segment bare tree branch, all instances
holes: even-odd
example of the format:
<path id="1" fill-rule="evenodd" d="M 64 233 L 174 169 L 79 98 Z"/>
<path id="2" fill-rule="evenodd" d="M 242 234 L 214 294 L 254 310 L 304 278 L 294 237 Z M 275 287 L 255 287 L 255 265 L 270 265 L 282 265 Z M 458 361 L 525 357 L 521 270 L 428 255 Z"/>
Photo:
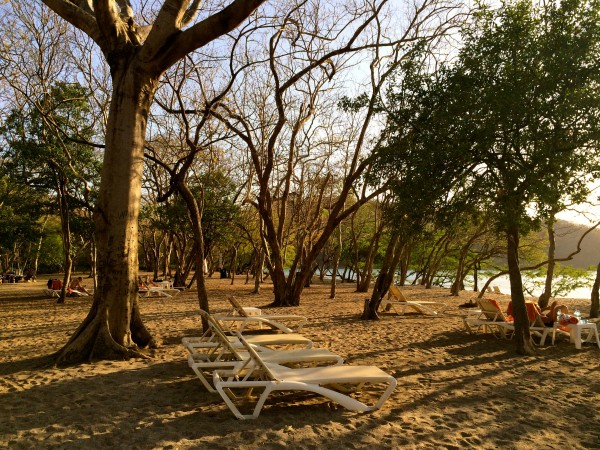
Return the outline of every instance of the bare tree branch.
<path id="1" fill-rule="evenodd" d="M 153 30 L 149 34 L 147 41 L 151 41 L 148 50 L 144 49 L 141 60 L 150 60 L 157 51 L 162 51 L 158 63 L 158 70 L 163 71 L 191 52 L 202 47 L 218 37 L 234 29 L 253 13 L 252 12 L 266 0 L 234 0 L 231 4 L 188 29 L 182 32 L 174 31 L 170 28 L 176 24 L 165 24 L 169 26 L 167 32 L 159 34 L 164 37 L 166 33 L 170 33 L 168 37 L 173 38 L 165 47 L 156 48 L 158 43 L 154 43 Z M 158 40 L 162 46 L 167 40 Z M 167 3 L 181 3 L 172 0 Z"/>
<path id="2" fill-rule="evenodd" d="M 42 0 L 42 2 L 62 18 L 87 34 L 102 48 L 103 44 L 102 40 L 103 36 L 97 23 L 95 18 L 90 10 L 78 6 L 73 3 L 66 0 Z"/>

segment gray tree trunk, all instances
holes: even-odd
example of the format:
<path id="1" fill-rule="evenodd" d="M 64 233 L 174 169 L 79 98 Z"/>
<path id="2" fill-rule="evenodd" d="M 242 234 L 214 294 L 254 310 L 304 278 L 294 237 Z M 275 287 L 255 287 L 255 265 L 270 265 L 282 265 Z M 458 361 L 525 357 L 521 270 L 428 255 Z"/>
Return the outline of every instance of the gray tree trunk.
<path id="1" fill-rule="evenodd" d="M 56 355 L 57 363 L 71 363 L 93 358 L 120 358 L 140 355 L 129 348 L 135 344 L 140 347 L 155 344 L 141 320 L 137 303 L 138 245 L 138 218 L 140 206 L 141 184 L 147 116 L 157 81 L 133 66 L 126 57 L 117 65 L 123 68 L 113 72 L 113 90 L 106 136 L 106 143 L 99 195 L 94 216 L 96 230 L 99 278 L 92 309 L 80 327 L 63 348 Z"/>

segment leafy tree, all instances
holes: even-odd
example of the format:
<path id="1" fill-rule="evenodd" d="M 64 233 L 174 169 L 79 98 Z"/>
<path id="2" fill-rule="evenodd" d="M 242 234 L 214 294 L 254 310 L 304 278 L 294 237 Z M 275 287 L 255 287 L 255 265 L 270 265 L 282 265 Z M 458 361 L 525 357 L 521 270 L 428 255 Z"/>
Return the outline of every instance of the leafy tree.
<path id="1" fill-rule="evenodd" d="M 561 297 L 577 289 L 588 286 L 591 281 L 591 276 L 588 270 L 576 268 L 558 263 L 556 263 L 554 270 L 554 282 L 550 293 L 550 297 Z M 545 278 L 546 270 L 539 269 L 528 274 L 524 282 L 524 290 L 530 295 L 534 295 L 534 292 L 544 286 L 544 281 L 540 281 L 541 276 Z"/>
<path id="2" fill-rule="evenodd" d="M 46 202 L 30 187 L 17 182 L 6 164 L 3 155 L 0 159 L 0 273 L 4 273 L 16 266 L 19 270 L 30 268 L 36 273 L 37 269 L 36 263 L 38 254 L 37 249 L 37 244 L 42 234 L 42 219 Z"/>
<path id="3" fill-rule="evenodd" d="M 495 193 L 490 199 L 494 207 L 496 225 L 506 235 L 512 301 L 515 307 L 516 343 L 519 354 L 533 352 L 529 331 L 519 264 L 519 240 L 521 235 L 537 226 L 538 220 L 568 197 L 580 198 L 587 193 L 588 174 L 597 172 L 597 160 L 594 147 L 600 134 L 596 119 L 600 106 L 595 87 L 598 81 L 598 6 L 595 2 L 567 1 L 536 10 L 527 1 L 505 5 L 496 12 L 484 9 L 476 17 L 475 23 L 466 33 L 466 41 L 450 80 L 463 94 L 469 89 L 470 95 L 456 103 L 458 119 L 471 126 L 476 136 L 471 151 L 483 167 L 475 178 L 480 193 Z"/>
<path id="4" fill-rule="evenodd" d="M 13 110 L 7 118 L 3 131 L 8 144 L 5 154 L 5 164 L 10 171 L 18 176 L 18 182 L 34 189 L 47 198 L 53 192 L 57 200 L 48 205 L 48 210 L 60 217 L 63 241 L 63 254 L 64 286 L 59 302 L 64 302 L 65 290 L 71 274 L 73 257 L 71 224 L 73 217 L 80 216 L 89 222 L 91 210 L 90 186 L 99 173 L 99 168 L 96 155 L 92 148 L 78 141 L 89 139 L 93 131 L 87 101 L 89 92 L 79 85 L 58 82 L 35 102 L 35 107 L 30 110 Z M 87 206 L 87 218 L 85 210 Z"/>
<path id="5" fill-rule="evenodd" d="M 477 165 L 471 176 L 470 187 L 484 203 L 491 205 L 491 219 L 506 237 L 511 294 L 515 308 L 516 342 L 518 353 L 533 352 L 528 326 L 519 261 L 519 238 L 539 225 L 540 219 L 557 210 L 566 199 L 581 199 L 587 192 L 587 183 L 598 171 L 596 147 L 600 130 L 596 118 L 600 109 L 600 98 L 597 94 L 599 30 L 598 4 L 594 1 L 574 0 L 549 5 L 536 9 L 528 2 L 507 3 L 495 11 L 485 8 L 480 9 L 465 33 L 465 41 L 456 63 L 441 80 L 445 89 L 452 94 L 453 101 L 444 106 L 455 118 L 456 124 L 443 131 L 450 137 L 453 130 L 458 129 L 451 142 L 469 151 Z"/>
<path id="6" fill-rule="evenodd" d="M 383 167 L 398 168 L 400 185 L 410 186 L 412 179 L 418 183 L 400 199 L 412 196 L 430 209 L 441 208 L 442 215 L 474 200 L 486 210 L 497 231 L 506 235 L 511 294 L 515 308 L 516 342 L 518 353 L 529 353 L 533 350 L 529 332 L 519 262 L 520 237 L 538 226 L 540 219 L 561 208 L 562 202 L 582 199 L 587 192 L 587 182 L 598 174 L 597 144 L 600 130 L 597 119 L 600 109 L 598 57 L 599 30 L 598 3 L 594 1 L 570 0 L 534 9 L 529 2 L 506 3 L 496 10 L 480 7 L 464 31 L 464 43 L 455 62 L 444 66 L 427 78 L 416 62 L 416 70 L 405 70 L 391 97 L 390 120 L 395 126 L 385 129 L 390 135 L 386 152 L 382 153 Z M 431 189 L 418 189 L 423 183 Z"/>
<path id="7" fill-rule="evenodd" d="M 393 225 L 392 233 L 379 275 L 367 309 L 367 304 L 362 318 L 377 319 L 377 309 L 392 280 L 402 254 L 407 254 L 409 244 L 417 238 L 422 239 L 435 228 L 436 223 L 444 223 L 464 210 L 471 197 L 465 195 L 463 185 L 473 164 L 464 148 L 453 144 L 448 137 L 440 139 L 439 129 L 454 122 L 451 114 L 442 107 L 448 102 L 451 95 L 443 87 L 438 78 L 427 73 L 427 49 L 420 42 L 414 48 L 410 55 L 398 69 L 378 107 L 379 113 L 386 113 L 387 123 L 374 153 L 376 157 L 375 168 L 370 182 L 375 185 L 385 180 L 394 196 L 387 210 L 388 221 Z M 429 269 L 429 284 L 441 261 L 441 256 Z M 444 232 L 441 239 L 450 235 Z"/>
<path id="8" fill-rule="evenodd" d="M 237 224 L 240 219 L 240 207 L 235 203 L 236 187 L 233 180 L 220 171 L 215 171 L 206 173 L 195 181 L 202 187 L 203 193 L 204 203 L 202 215 L 202 224 L 204 240 L 204 257 L 206 258 L 213 248 L 217 246 L 224 247 L 229 247 L 238 233 Z M 192 190 L 198 192 L 199 188 L 197 187 Z"/>
<path id="9" fill-rule="evenodd" d="M 215 247 L 222 247 L 229 248 L 237 232 L 237 223 L 239 219 L 239 206 L 235 202 L 235 187 L 231 179 L 219 171 L 213 171 L 188 181 L 192 195 L 202 204 L 202 234 L 204 238 L 204 253 L 201 258 L 208 258 Z M 145 205 L 140 215 L 140 227 L 145 241 L 155 241 L 160 248 L 164 239 L 154 239 L 154 232 L 172 235 L 172 239 L 175 249 L 175 270 L 174 281 L 176 285 L 185 285 L 195 263 L 195 250 L 190 244 L 194 239 L 187 208 L 181 196 L 177 195 L 165 203 Z M 148 242 L 143 242 L 142 245 L 148 255 L 156 252 L 151 250 L 154 246 Z M 158 260 L 157 256 L 151 266 L 156 275 Z"/>
<path id="10" fill-rule="evenodd" d="M 57 355 L 57 362 L 73 363 L 87 360 L 92 357 L 107 358 L 141 355 L 132 348 L 133 343 L 143 347 L 153 344 L 152 336 L 144 326 L 137 303 L 138 239 L 137 225 L 140 203 L 145 134 L 148 115 L 160 78 L 167 69 L 185 56 L 235 28 L 250 15 L 265 0 L 234 0 L 228 6 L 215 9 L 200 8 L 200 0 L 181 1 L 166 0 L 153 4 L 154 17 L 134 18 L 132 3 L 126 0 L 73 1 L 67 0 L 40 0 L 58 15 L 91 38 L 99 48 L 110 69 L 112 81 L 112 95 L 107 124 L 103 168 L 94 218 L 98 259 L 99 284 L 95 292 L 94 303 L 86 319 L 62 350 Z M 200 11 L 205 14 L 202 20 L 194 23 Z"/>

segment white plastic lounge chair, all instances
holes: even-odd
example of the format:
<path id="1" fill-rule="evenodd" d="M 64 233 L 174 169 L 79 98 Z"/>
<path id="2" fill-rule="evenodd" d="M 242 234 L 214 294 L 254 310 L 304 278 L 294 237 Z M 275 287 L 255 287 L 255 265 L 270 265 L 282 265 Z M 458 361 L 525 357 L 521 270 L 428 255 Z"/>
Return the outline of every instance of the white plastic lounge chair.
<path id="1" fill-rule="evenodd" d="M 553 327 L 547 325 L 543 322 L 541 314 L 542 312 L 537 304 L 527 300 L 526 306 L 529 323 L 530 334 L 535 337 L 540 337 L 540 345 L 544 345 L 546 339 L 553 330 Z M 559 326 L 554 329 L 561 335 L 568 335 L 568 333 L 563 330 L 563 327 Z M 510 302 L 507 310 L 507 314 L 512 314 L 512 306 Z M 508 326 L 508 330 L 514 331 L 514 324 L 511 322 Z"/>
<path id="2" fill-rule="evenodd" d="M 512 328 L 512 324 L 509 323 L 509 318 L 504 314 L 496 300 L 483 298 L 476 301 L 480 310 L 479 314 L 475 317 L 470 317 L 468 316 L 463 319 L 465 327 L 469 333 L 476 333 L 480 331 L 492 333 L 497 337 L 506 337 L 508 331 Z"/>
<path id="3" fill-rule="evenodd" d="M 474 333 L 480 330 L 491 332 L 497 337 L 511 338 L 514 333 L 514 326 L 511 315 L 509 316 L 502 311 L 497 301 L 493 299 L 480 299 L 477 302 L 481 310 L 480 314 L 477 318 L 464 317 L 464 323 L 466 328 L 469 332 Z M 528 314 L 530 331 L 532 335 L 540 338 L 540 345 L 544 345 L 545 341 L 552 329 L 544 325 L 534 304 L 528 301 L 526 304 Z"/>
<path id="4" fill-rule="evenodd" d="M 215 392 L 209 381 L 212 377 L 212 372 L 217 369 L 232 369 L 240 362 L 244 361 L 249 357 L 242 345 L 237 345 L 229 340 L 217 323 L 205 312 L 201 310 L 201 315 L 205 317 L 213 334 L 215 345 L 194 348 L 201 351 L 188 354 L 188 364 L 196 374 L 206 389 L 210 392 Z M 326 349 L 271 350 L 260 346 L 260 354 L 263 361 L 284 365 L 290 365 L 309 364 L 313 365 L 322 364 L 332 364 L 339 365 L 343 363 L 343 358 Z"/>
<path id="5" fill-rule="evenodd" d="M 44 288 L 46 289 L 43 289 L 43 293 L 47 296 L 54 298 L 58 298 L 60 296 L 61 290 L 53 290 L 48 288 Z"/>
<path id="6" fill-rule="evenodd" d="M 298 346 L 308 349 L 312 348 L 313 344 L 311 340 L 298 333 L 281 333 L 277 334 L 268 334 L 246 335 L 246 340 L 253 345 L 261 348 L 280 349 L 290 349 Z M 197 353 L 200 349 L 218 345 L 218 342 L 210 326 L 202 336 L 186 337 L 182 338 L 182 343 L 190 353 Z M 238 342 L 237 337 L 228 335 L 228 339 L 237 346 L 242 346 Z M 228 330 L 222 327 L 220 328 L 227 334 Z M 201 311 L 201 314 L 206 312 Z M 216 317 L 212 316 L 213 320 Z"/>
<path id="7" fill-rule="evenodd" d="M 168 288 L 160 286 L 155 287 L 141 288 L 138 289 L 138 294 L 140 297 L 147 298 L 155 296 L 158 297 L 165 297 L 170 298 L 175 296 L 180 293 L 180 290 L 173 288 Z"/>
<path id="8" fill-rule="evenodd" d="M 276 314 L 272 315 L 256 314 L 257 308 L 253 310 L 251 314 L 243 308 L 234 296 L 227 297 L 233 308 L 233 313 L 228 315 L 218 314 L 213 315 L 225 329 L 232 332 L 237 331 L 243 332 L 250 325 L 257 325 L 261 328 L 265 325 L 275 330 L 281 331 L 285 333 L 299 332 L 304 324 L 307 322 L 307 318 L 299 315 L 285 314 Z"/>
<path id="9" fill-rule="evenodd" d="M 396 314 L 401 315 L 405 314 L 406 308 L 410 308 L 421 314 L 428 315 L 439 315 L 438 311 L 427 305 L 438 305 L 440 309 L 446 307 L 443 303 L 431 301 L 422 301 L 418 302 L 412 301 L 408 301 L 404 296 L 398 287 L 393 284 L 389 288 L 387 299 L 382 302 L 382 306 L 386 312 L 393 309 Z"/>
<path id="10" fill-rule="evenodd" d="M 389 397 L 395 388 L 398 380 L 375 366 L 353 366 L 347 365 L 307 368 L 289 368 L 281 365 L 265 362 L 252 346 L 247 343 L 242 335 L 238 333 L 238 337 L 245 347 L 249 354 L 249 359 L 230 370 L 216 370 L 213 374 L 213 384 L 233 414 L 240 419 L 253 419 L 258 417 L 269 395 L 274 391 L 304 391 L 319 394 L 353 411 L 365 412 L 379 409 Z M 368 405 L 354 398 L 325 386 L 350 386 L 361 389 L 364 385 L 385 385 L 384 391 L 373 405 Z M 254 391 L 262 390 L 259 396 L 251 414 L 243 414 L 234 403 L 239 397 L 235 392 L 241 392 L 247 399 Z"/>

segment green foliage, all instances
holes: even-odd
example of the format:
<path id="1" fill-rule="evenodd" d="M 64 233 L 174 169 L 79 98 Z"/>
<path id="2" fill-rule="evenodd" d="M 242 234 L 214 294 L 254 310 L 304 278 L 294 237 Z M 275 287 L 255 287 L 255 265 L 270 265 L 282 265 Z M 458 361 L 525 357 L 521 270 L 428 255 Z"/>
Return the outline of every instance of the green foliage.
<path id="1" fill-rule="evenodd" d="M 204 198 L 204 207 L 202 217 L 202 225 L 204 238 L 205 254 L 207 255 L 214 246 L 219 246 L 226 247 L 230 245 L 238 239 L 239 231 L 236 225 L 240 219 L 240 207 L 235 203 L 236 187 L 234 182 L 223 173 L 219 171 L 214 171 L 206 174 L 198 179 L 198 183 L 202 186 Z M 194 191 L 199 192 L 197 187 Z"/>
<path id="2" fill-rule="evenodd" d="M 555 267 L 553 282 L 552 297 L 563 297 L 575 290 L 581 288 L 588 287 L 591 283 L 593 279 L 593 272 L 583 269 L 576 268 L 557 263 Z M 524 279 L 524 289 L 529 295 L 533 296 L 542 291 L 545 281 L 546 269 L 541 269 L 536 271 L 528 272 Z"/>
<path id="3" fill-rule="evenodd" d="M 29 109 L 12 110 L 0 130 L 3 142 L 7 144 L 0 151 L 0 170 L 4 178 L 3 188 L 8 189 L 4 203 L 7 208 L 0 220 L 5 224 L 0 234 L 14 241 L 16 235 L 24 240 L 22 247 L 30 253 L 37 248 L 37 242 L 42 233 L 43 216 L 59 216 L 60 210 L 56 198 L 61 195 L 68 205 L 71 230 L 74 236 L 80 236 L 83 241 L 88 241 L 92 235 L 90 212 L 94 202 L 94 188 L 97 184 L 101 167 L 98 155 L 92 147 L 81 142 L 89 139 L 94 132 L 88 100 L 90 95 L 89 91 L 77 84 L 58 82 L 45 94 L 40 96 Z M 56 271 L 56 261 L 50 261 L 48 267 Z M 15 212 L 15 219 L 11 221 L 8 206 Z M 22 257 L 23 251 L 9 250 Z M 53 242 L 50 248 L 63 248 Z M 34 258 L 29 254 L 29 261 Z"/>
<path id="4" fill-rule="evenodd" d="M 202 230 L 204 238 L 205 256 L 207 256 L 215 246 L 221 246 L 225 248 L 232 245 L 239 235 L 236 224 L 240 219 L 240 207 L 234 203 L 235 186 L 231 179 L 220 172 L 214 171 L 196 179 L 190 188 L 200 204 L 203 198 L 202 221 Z M 193 239 L 187 206 L 181 197 L 177 196 L 170 201 L 165 203 L 145 205 L 141 210 L 139 221 L 152 230 L 161 230 L 165 232 L 171 232 L 185 236 L 189 241 Z"/>
<path id="5" fill-rule="evenodd" d="M 564 200 L 583 198 L 587 193 L 587 181 L 598 176 L 598 158 L 595 150 L 600 136 L 600 128 L 596 119 L 600 111 L 598 51 L 600 40 L 597 2 L 575 0 L 551 5 L 539 10 L 534 9 L 529 1 L 507 3 L 497 10 L 482 9 L 465 32 L 465 42 L 455 66 L 451 68 L 446 81 L 448 88 L 456 93 L 457 101 L 453 104 L 454 115 L 470 139 L 465 140 L 477 166 L 471 185 L 477 191 L 477 197 L 490 203 L 500 230 L 516 224 L 524 234 L 552 211 L 562 210 Z"/>
<path id="6" fill-rule="evenodd" d="M 13 110 L 8 117 L 2 131 L 9 145 L 5 152 L 5 163 L 22 182 L 35 187 L 41 191 L 53 192 L 57 184 L 57 178 L 68 179 L 73 185 L 71 193 L 77 188 L 84 191 L 80 177 L 90 182 L 99 176 L 99 162 L 95 151 L 89 145 L 79 144 L 76 140 L 89 139 L 93 132 L 88 101 L 89 91 L 77 84 L 59 82 L 52 86 L 49 93 L 40 97 L 35 107 L 30 110 Z"/>
<path id="7" fill-rule="evenodd" d="M 372 184 L 388 182 L 396 198 L 387 212 L 403 235 L 431 241 L 436 239 L 430 232 L 440 233 L 484 220 L 494 224 L 496 232 L 515 230 L 525 235 L 538 228 L 541 221 L 563 209 L 566 203 L 580 200 L 588 194 L 588 182 L 599 177 L 600 159 L 597 150 L 600 137 L 600 22 L 599 3 L 593 0 L 570 0 L 543 5 L 538 10 L 526 1 L 507 2 L 494 9 L 481 6 L 463 30 L 463 46 L 454 62 L 430 67 L 430 53 L 417 44 L 410 57 L 401 64 L 380 103 L 379 110 L 386 113 L 387 123 L 375 152 L 376 158 Z M 412 257 L 423 261 L 433 245 L 424 245 Z M 453 252 L 449 249 L 446 260 L 440 268 L 452 268 Z"/>
<path id="8" fill-rule="evenodd" d="M 401 217 L 434 219 L 432 213 L 441 221 L 465 212 L 465 208 L 486 208 L 500 230 L 516 225 L 524 234 L 536 227 L 542 218 L 562 209 L 565 201 L 582 199 L 587 193 L 587 182 L 599 175 L 599 162 L 596 150 L 600 136 L 600 126 L 597 118 L 600 113 L 599 19 L 597 2 L 573 0 L 536 11 L 529 2 L 507 3 L 495 10 L 481 8 L 464 31 L 464 44 L 454 65 L 447 64 L 432 74 L 427 72 L 427 55 L 416 52 L 400 69 L 386 96 L 388 108 L 388 124 L 377 152 L 379 156 L 377 175 L 390 180 L 398 198 L 396 205 Z"/>
<path id="9" fill-rule="evenodd" d="M 59 219 L 53 218 L 55 219 L 49 220 L 44 229 L 44 233 L 40 252 L 40 256 L 38 270 L 39 273 L 57 273 L 64 270 L 63 247 L 60 225 Z"/>

